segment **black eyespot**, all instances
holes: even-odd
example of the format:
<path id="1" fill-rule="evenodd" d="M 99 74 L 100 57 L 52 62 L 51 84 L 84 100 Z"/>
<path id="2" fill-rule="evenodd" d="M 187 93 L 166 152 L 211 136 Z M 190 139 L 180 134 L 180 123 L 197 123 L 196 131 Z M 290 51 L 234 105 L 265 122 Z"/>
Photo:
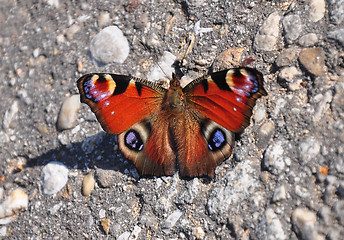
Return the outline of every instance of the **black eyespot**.
<path id="1" fill-rule="evenodd" d="M 137 151 L 138 152 L 142 150 L 143 148 L 143 141 L 141 137 L 137 131 L 133 130 L 129 130 L 125 135 L 124 139 L 125 143 L 126 146 L 131 150 Z"/>
<path id="2" fill-rule="evenodd" d="M 219 128 L 217 128 L 213 130 L 213 131 L 210 135 L 208 141 L 208 148 L 212 151 L 216 151 L 222 148 L 225 144 L 227 140 L 226 141 L 226 137 L 225 133 Z"/>

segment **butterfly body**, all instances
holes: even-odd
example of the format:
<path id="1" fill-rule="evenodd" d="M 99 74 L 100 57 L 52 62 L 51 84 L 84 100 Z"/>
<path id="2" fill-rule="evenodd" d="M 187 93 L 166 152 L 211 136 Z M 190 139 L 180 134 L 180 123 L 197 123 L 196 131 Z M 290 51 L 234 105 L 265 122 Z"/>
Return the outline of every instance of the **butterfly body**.
<path id="1" fill-rule="evenodd" d="M 82 77 L 78 80 L 78 86 L 81 96 L 81 101 L 87 103 L 95 114 L 105 131 L 118 135 L 119 148 L 125 156 L 132 161 L 141 175 L 170 175 L 179 170 L 181 176 L 187 177 L 207 175 L 212 176 L 217 165 L 226 158 L 230 156 L 234 138 L 234 132 L 239 132 L 248 125 L 254 103 L 259 96 L 267 94 L 262 85 L 262 75 L 256 70 L 249 68 L 238 68 L 214 73 L 197 79 L 182 88 L 178 79 L 174 75 L 168 89 L 139 78 L 113 74 L 89 74 Z"/>

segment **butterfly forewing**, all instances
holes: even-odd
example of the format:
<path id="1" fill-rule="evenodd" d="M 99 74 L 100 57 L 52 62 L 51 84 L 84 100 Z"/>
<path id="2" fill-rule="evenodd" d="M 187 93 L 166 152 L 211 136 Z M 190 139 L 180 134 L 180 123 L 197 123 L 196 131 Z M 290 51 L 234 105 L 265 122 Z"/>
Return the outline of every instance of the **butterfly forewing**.
<path id="1" fill-rule="evenodd" d="M 81 101 L 88 104 L 96 115 L 104 130 L 110 133 L 118 134 L 126 130 L 131 126 L 145 118 L 148 115 L 152 114 L 161 103 L 162 97 L 166 90 L 145 80 L 128 76 L 122 75 L 99 73 L 89 74 L 82 77 L 78 80 L 78 86 L 81 97 Z"/>
<path id="2" fill-rule="evenodd" d="M 228 130 L 235 132 L 239 132 L 248 126 L 254 104 L 259 97 L 267 94 L 263 87 L 263 79 L 261 73 L 254 69 L 248 68 L 237 68 L 213 73 L 197 79 L 186 86 L 184 90 L 188 100 L 203 114 L 208 118 L 214 121 Z"/>

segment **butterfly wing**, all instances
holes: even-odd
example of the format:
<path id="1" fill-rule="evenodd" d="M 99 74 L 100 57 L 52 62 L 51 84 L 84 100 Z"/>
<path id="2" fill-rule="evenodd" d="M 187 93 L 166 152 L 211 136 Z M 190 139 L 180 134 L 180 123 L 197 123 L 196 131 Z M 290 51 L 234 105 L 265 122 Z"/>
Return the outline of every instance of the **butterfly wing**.
<path id="1" fill-rule="evenodd" d="M 141 175 L 172 175 L 175 171 L 175 162 L 176 156 L 171 147 L 167 121 L 161 120 L 158 114 L 166 89 L 145 80 L 128 76 L 122 75 L 99 73 L 101 74 L 89 74 L 81 77 L 78 81 L 78 86 L 81 97 L 81 101 L 89 105 L 95 114 L 102 127 L 107 133 L 118 134 L 119 147 L 125 157 L 132 161 Z M 152 124 L 157 122 L 159 124 Z"/>
<path id="2" fill-rule="evenodd" d="M 98 120 L 105 131 L 115 134 L 119 134 L 126 130 L 133 125 L 154 112 L 158 107 L 166 90 L 161 87 L 146 80 L 123 75 L 109 74 L 102 73 L 98 74 L 88 74 L 81 77 L 78 81 L 78 86 L 81 97 L 81 102 L 88 104 L 96 115 Z"/>
<path id="3" fill-rule="evenodd" d="M 263 75 L 256 70 L 251 68 L 243 67 L 213 73 L 195 80 L 189 84 L 183 89 L 189 101 L 206 117 L 214 121 L 228 130 L 234 132 L 239 132 L 249 125 L 250 118 L 252 114 L 252 109 L 257 99 L 261 96 L 268 95 L 263 87 Z"/>
<path id="4" fill-rule="evenodd" d="M 232 147 L 234 140 L 234 132 L 240 132 L 248 125 L 252 113 L 252 109 L 257 99 L 261 96 L 267 94 L 263 87 L 263 76 L 257 71 L 250 68 L 237 68 L 213 73 L 195 80 L 186 86 L 183 90 L 188 103 L 190 105 L 186 113 L 185 122 L 190 121 L 194 124 L 186 123 L 182 123 L 192 130 L 182 129 L 177 131 L 181 136 L 177 138 L 177 145 L 184 146 L 178 148 L 178 161 L 180 168 L 180 172 L 182 176 L 194 176 L 207 175 L 212 176 L 217 165 L 226 158 L 230 156 Z"/>

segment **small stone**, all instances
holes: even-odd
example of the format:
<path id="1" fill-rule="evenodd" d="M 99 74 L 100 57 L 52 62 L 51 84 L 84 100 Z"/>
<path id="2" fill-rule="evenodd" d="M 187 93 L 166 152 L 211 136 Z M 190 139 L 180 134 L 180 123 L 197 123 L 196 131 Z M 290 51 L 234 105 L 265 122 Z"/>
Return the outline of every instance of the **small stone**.
<path id="1" fill-rule="evenodd" d="M 334 91 L 335 89 L 335 93 L 334 95 L 331 103 L 331 107 L 337 111 L 342 113 L 343 115 L 344 111 L 344 76 L 342 77 L 341 77 L 337 84 L 335 86 Z M 0 141 L 0 147 L 1 145 L 1 140 Z M 1 132 L 0 131 L 0 136 L 1 136 Z M 0 138 L 1 139 L 1 137 Z"/>
<path id="2" fill-rule="evenodd" d="M 344 28 L 340 28 L 332 31 L 329 31 L 327 35 L 329 39 L 330 38 L 333 39 L 337 41 L 342 45 L 344 46 Z"/>
<path id="3" fill-rule="evenodd" d="M 297 68 L 293 66 L 294 67 L 286 67 L 281 70 L 279 74 L 279 78 L 289 82 L 291 82 L 293 79 L 302 75 L 302 72 Z"/>
<path id="4" fill-rule="evenodd" d="M 139 235 L 142 229 L 140 228 L 142 227 L 140 227 L 136 225 L 135 227 L 134 225 L 134 228 L 130 235 L 129 240 L 135 240 L 139 238 Z"/>
<path id="5" fill-rule="evenodd" d="M 326 112 L 330 107 L 330 103 L 331 103 L 333 97 L 332 94 L 332 90 L 328 90 L 325 94 L 322 99 L 318 104 L 316 108 L 314 113 L 313 120 L 314 122 L 318 122 L 322 119 Z"/>
<path id="6" fill-rule="evenodd" d="M 314 33 L 309 33 L 303 36 L 299 39 L 299 44 L 304 47 L 311 47 L 315 45 L 318 41 L 318 36 Z"/>
<path id="7" fill-rule="evenodd" d="M 325 64 L 325 55 L 324 51 L 321 47 L 318 47 L 314 48 L 306 48 L 301 51 L 299 55 L 299 59 L 302 65 L 305 67 L 307 71 L 316 76 L 320 76 L 322 74 L 327 70 Z"/>
<path id="8" fill-rule="evenodd" d="M 291 47 L 286 49 L 283 49 L 281 53 L 279 55 L 276 60 L 276 65 L 279 67 L 287 66 L 291 65 L 291 64 L 297 57 L 300 51 L 300 50 L 298 47 L 294 46 Z"/>
<path id="9" fill-rule="evenodd" d="M 98 26 L 102 28 L 103 27 L 109 24 L 111 19 L 110 20 L 110 16 L 109 12 L 103 12 L 99 15 L 98 22 Z"/>
<path id="10" fill-rule="evenodd" d="M 169 234 L 171 232 L 171 228 L 173 228 L 174 227 L 176 223 L 182 215 L 184 213 L 180 210 L 177 210 L 170 215 L 169 215 L 165 222 L 163 227 L 162 230 L 164 233 Z"/>
<path id="11" fill-rule="evenodd" d="M 261 103 L 258 103 L 256 106 L 255 110 L 253 114 L 253 118 L 255 122 L 255 123 L 259 123 L 264 119 L 267 117 L 266 108 L 265 110 L 265 105 Z"/>
<path id="12" fill-rule="evenodd" d="M 114 186 L 115 182 L 115 178 L 114 174 L 115 174 L 113 170 L 109 170 L 99 169 L 99 167 L 96 171 L 96 175 L 97 181 L 100 186 L 104 188 L 108 188 L 109 187 Z"/>
<path id="13" fill-rule="evenodd" d="M 17 117 L 17 114 L 19 110 L 19 103 L 18 101 L 14 101 L 11 105 L 9 109 L 5 112 L 5 114 L 3 118 L 3 129 L 6 130 L 11 129 L 9 128 L 14 128 L 16 124 L 14 123 Z"/>
<path id="14" fill-rule="evenodd" d="M 68 28 L 67 27 L 66 33 L 66 37 L 68 41 L 73 40 L 74 35 L 81 30 L 81 27 L 77 24 L 75 24 L 73 25 Z"/>
<path id="15" fill-rule="evenodd" d="M 80 108 L 81 104 L 79 95 L 73 95 L 64 100 L 64 101 L 60 110 L 58 118 L 57 125 L 59 130 L 64 130 L 73 128 L 76 125 L 77 113 Z"/>
<path id="16" fill-rule="evenodd" d="M 27 209 L 29 200 L 27 195 L 24 190 L 19 188 L 12 191 L 10 195 L 0 204 L 0 218 L 4 218 L 12 216 L 22 209 Z"/>
<path id="17" fill-rule="evenodd" d="M 254 47 L 258 50 L 271 51 L 275 50 L 277 43 L 280 29 L 279 28 L 281 16 L 280 17 L 279 12 L 276 11 L 269 15 L 269 16 L 265 21 L 259 30 L 259 31 L 255 37 L 254 42 Z"/>
<path id="18" fill-rule="evenodd" d="M 107 236 L 109 233 L 111 221 L 110 219 L 101 219 L 101 225 L 103 229 L 103 230 Z"/>
<path id="19" fill-rule="evenodd" d="M 36 58 L 40 55 L 40 50 L 41 49 L 38 48 L 34 49 L 33 53 L 33 57 Z"/>
<path id="20" fill-rule="evenodd" d="M 121 234 L 117 239 L 118 240 L 128 240 L 130 236 L 130 232 L 125 232 Z"/>
<path id="21" fill-rule="evenodd" d="M 101 218 L 101 219 L 106 217 L 106 213 L 105 209 L 100 209 L 99 212 L 99 218 Z"/>
<path id="22" fill-rule="evenodd" d="M 195 233 L 194 234 L 196 239 L 204 239 L 205 237 L 205 233 L 202 227 L 198 226 L 200 227 L 196 227 L 195 229 Z"/>
<path id="23" fill-rule="evenodd" d="M 285 167 L 285 163 L 284 158 L 285 158 L 284 153 L 284 149 L 282 141 L 276 141 L 269 146 L 265 152 L 263 160 L 263 165 L 265 169 L 274 174 L 278 174 L 282 172 L 283 171 Z"/>
<path id="24" fill-rule="evenodd" d="M 283 26 L 285 38 L 290 42 L 294 41 L 298 38 L 301 33 L 303 29 L 303 26 L 302 21 L 299 15 L 288 15 L 284 17 L 283 22 Z"/>
<path id="25" fill-rule="evenodd" d="M 0 237 L 5 237 L 7 234 L 7 226 L 4 226 L 0 227 Z"/>
<path id="26" fill-rule="evenodd" d="M 293 211 L 292 216 L 292 221 L 296 232 L 298 236 L 305 240 L 323 240 L 322 236 L 321 236 L 315 231 L 316 215 L 315 213 L 305 208 L 298 208 Z"/>
<path id="27" fill-rule="evenodd" d="M 273 240 L 277 239 L 282 240 L 288 239 L 286 234 L 283 229 L 281 221 L 271 208 L 268 208 L 265 212 L 264 217 L 261 223 L 259 224 L 264 225 L 266 225 L 264 227 L 266 230 L 266 234 L 265 239 L 269 240 Z"/>
<path id="28" fill-rule="evenodd" d="M 310 7 L 309 12 L 310 20 L 314 22 L 317 22 L 323 18 L 325 13 L 326 8 L 325 7 L 325 0 L 310 0 Z"/>
<path id="29" fill-rule="evenodd" d="M 261 126 L 257 132 L 257 141 L 256 145 L 261 149 L 265 148 L 268 144 L 274 133 L 275 127 L 273 122 L 272 121 L 268 121 Z"/>
<path id="30" fill-rule="evenodd" d="M 92 173 L 90 173 L 86 175 L 83 180 L 83 195 L 86 196 L 92 195 L 91 194 L 94 189 L 95 185 L 95 180 Z"/>
<path id="31" fill-rule="evenodd" d="M 301 162 L 302 165 L 307 164 L 308 161 L 312 160 L 319 154 L 321 145 L 319 141 L 312 137 L 308 137 L 301 142 L 299 146 L 299 154 Z"/>
<path id="32" fill-rule="evenodd" d="M 46 1 L 48 4 L 57 8 L 59 8 L 59 0 L 46 0 Z"/>
<path id="33" fill-rule="evenodd" d="M 164 51 L 163 55 L 162 55 L 157 64 L 150 69 L 147 79 L 150 81 L 165 80 L 169 80 L 172 75 L 173 71 L 174 73 L 174 67 L 173 69 L 172 65 L 177 57 L 171 53 L 167 51 Z"/>
<path id="34" fill-rule="evenodd" d="M 105 65 L 111 63 L 111 62 L 122 63 L 125 61 L 129 54 L 129 44 L 126 37 L 124 36 L 122 31 L 118 27 L 114 26 L 110 26 L 105 28 L 96 35 L 92 40 L 90 44 L 90 50 L 92 57 L 98 64 Z"/>
<path id="35" fill-rule="evenodd" d="M 43 193 L 46 194 L 50 195 L 55 194 L 61 190 L 66 184 L 68 180 L 68 169 L 65 165 L 61 163 L 56 161 L 52 161 L 43 167 L 42 172 L 42 183 Z"/>
<path id="36" fill-rule="evenodd" d="M 7 143 L 9 142 L 9 137 L 5 132 L 1 131 L 0 132 L 0 147 L 2 147 Z"/>
<path id="37" fill-rule="evenodd" d="M 274 192 L 273 195 L 273 200 L 274 202 L 278 202 L 282 200 L 285 200 L 286 198 L 286 190 L 285 185 L 280 185 L 282 186 L 277 187 Z"/>

